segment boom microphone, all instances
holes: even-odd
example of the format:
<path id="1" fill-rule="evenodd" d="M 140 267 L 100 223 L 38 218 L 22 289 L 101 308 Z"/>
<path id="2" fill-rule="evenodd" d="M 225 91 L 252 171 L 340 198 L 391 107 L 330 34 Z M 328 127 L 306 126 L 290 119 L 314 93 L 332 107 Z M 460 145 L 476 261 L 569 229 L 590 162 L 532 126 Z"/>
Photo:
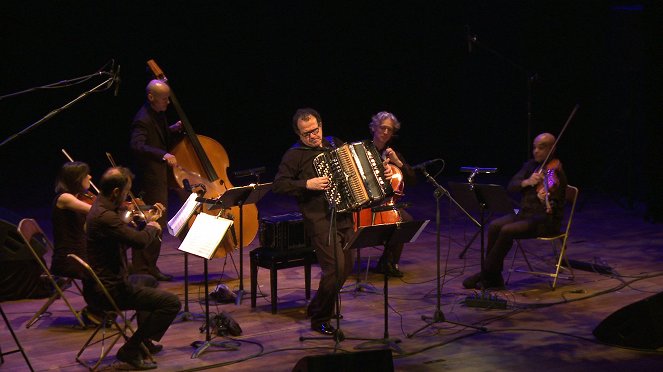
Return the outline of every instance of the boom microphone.
<path id="1" fill-rule="evenodd" d="M 114 96 L 118 96 L 118 93 L 121 80 L 120 77 L 120 67 L 122 67 L 118 64 L 117 68 L 114 73 L 113 80 L 114 85 L 115 83 Z"/>
<path id="2" fill-rule="evenodd" d="M 439 161 L 441 159 L 435 159 L 431 160 L 425 161 L 412 167 L 412 168 L 416 170 L 420 170 L 424 169 L 429 165 Z"/>

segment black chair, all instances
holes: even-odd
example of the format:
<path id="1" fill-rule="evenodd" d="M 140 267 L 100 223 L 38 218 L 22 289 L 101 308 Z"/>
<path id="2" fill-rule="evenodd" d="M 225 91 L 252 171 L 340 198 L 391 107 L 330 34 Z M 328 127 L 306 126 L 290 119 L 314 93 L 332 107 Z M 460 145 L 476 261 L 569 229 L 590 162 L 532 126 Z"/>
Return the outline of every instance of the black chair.
<path id="1" fill-rule="evenodd" d="M 305 288 L 306 300 L 310 299 L 311 285 L 311 265 L 317 262 L 315 251 L 308 248 L 303 249 L 279 251 L 263 247 L 258 247 L 250 252 L 251 298 L 251 307 L 256 308 L 256 299 L 258 270 L 259 266 L 270 270 L 271 311 L 273 315 L 277 313 L 277 274 L 278 270 L 288 268 L 304 266 L 305 272 Z"/>

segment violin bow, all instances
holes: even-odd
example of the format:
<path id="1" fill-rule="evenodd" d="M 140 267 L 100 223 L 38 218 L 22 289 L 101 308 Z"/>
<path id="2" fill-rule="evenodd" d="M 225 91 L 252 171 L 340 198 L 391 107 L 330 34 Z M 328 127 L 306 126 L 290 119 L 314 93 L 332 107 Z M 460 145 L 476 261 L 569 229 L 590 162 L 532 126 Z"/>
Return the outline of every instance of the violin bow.
<path id="1" fill-rule="evenodd" d="M 60 150 L 70 162 L 74 162 L 75 161 L 67 152 L 64 148 Z M 90 183 L 90 184 L 92 187 L 96 192 L 98 194 L 100 193 L 99 189 L 96 186 L 91 180 Z"/>
<path id="2" fill-rule="evenodd" d="M 543 163 L 541 164 L 546 164 L 550 158 L 550 157 L 554 152 L 558 143 L 565 131 L 568 126 L 574 117 L 579 107 L 579 104 L 576 104 L 574 108 L 568 118 L 565 124 L 557 137 Z M 543 166 L 539 169 L 539 172 L 542 172 Z"/>

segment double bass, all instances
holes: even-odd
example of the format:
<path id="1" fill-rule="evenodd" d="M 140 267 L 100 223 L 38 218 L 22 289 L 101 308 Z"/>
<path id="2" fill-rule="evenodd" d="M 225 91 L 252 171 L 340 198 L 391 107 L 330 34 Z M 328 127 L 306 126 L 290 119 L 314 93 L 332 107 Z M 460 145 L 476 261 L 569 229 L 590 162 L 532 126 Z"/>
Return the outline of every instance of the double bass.
<path id="1" fill-rule="evenodd" d="M 171 87 L 170 99 L 177 112 L 187 135 L 169 151 L 177 158 L 177 166 L 173 167 L 173 175 L 179 187 L 184 188 L 184 182 L 185 178 L 192 184 L 197 183 L 205 185 L 208 198 L 217 198 L 233 187 L 228 178 L 226 171 L 230 164 L 228 154 L 222 145 L 212 138 L 195 133 L 186 115 L 180 105 Z M 234 233 L 226 235 L 221 243 L 223 249 L 217 250 L 216 257 L 222 257 L 236 249 L 237 245 L 236 236 L 246 246 L 256 237 L 258 229 L 258 210 L 254 203 L 242 207 L 242 227 L 240 232 L 240 223 L 233 223 Z M 165 82 L 169 81 L 164 73 L 154 60 L 150 60 L 146 62 L 155 77 Z M 234 216 L 239 216 L 239 207 L 235 206 L 221 212 L 221 216 L 232 220 Z M 220 214 L 218 210 L 209 211 L 206 207 L 202 212 L 214 215 Z"/>

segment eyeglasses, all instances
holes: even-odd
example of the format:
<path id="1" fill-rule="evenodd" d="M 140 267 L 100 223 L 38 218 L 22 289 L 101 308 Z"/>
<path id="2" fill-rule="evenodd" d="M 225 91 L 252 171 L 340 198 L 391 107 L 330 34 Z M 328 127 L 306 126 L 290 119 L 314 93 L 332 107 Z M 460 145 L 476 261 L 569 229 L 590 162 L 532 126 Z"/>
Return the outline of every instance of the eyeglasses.
<path id="1" fill-rule="evenodd" d="M 382 132 L 392 133 L 394 132 L 394 128 L 389 126 L 385 126 L 380 126 L 379 125 L 378 130 Z"/>
<path id="2" fill-rule="evenodd" d="M 306 132 L 300 133 L 300 137 L 301 136 L 304 138 L 309 138 L 313 135 L 317 135 L 319 133 L 320 127 L 321 126 L 318 126 L 314 129 L 310 130 Z"/>

